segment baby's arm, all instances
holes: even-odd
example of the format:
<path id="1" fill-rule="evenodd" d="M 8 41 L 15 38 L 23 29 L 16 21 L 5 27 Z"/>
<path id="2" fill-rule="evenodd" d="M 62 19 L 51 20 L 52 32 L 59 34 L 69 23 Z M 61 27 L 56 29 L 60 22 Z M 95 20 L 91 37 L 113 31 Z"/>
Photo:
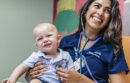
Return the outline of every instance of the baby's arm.
<path id="1" fill-rule="evenodd" d="M 7 83 L 16 83 L 17 79 L 24 73 L 29 69 L 29 67 L 22 63 L 23 64 L 18 65 L 8 79 Z"/>

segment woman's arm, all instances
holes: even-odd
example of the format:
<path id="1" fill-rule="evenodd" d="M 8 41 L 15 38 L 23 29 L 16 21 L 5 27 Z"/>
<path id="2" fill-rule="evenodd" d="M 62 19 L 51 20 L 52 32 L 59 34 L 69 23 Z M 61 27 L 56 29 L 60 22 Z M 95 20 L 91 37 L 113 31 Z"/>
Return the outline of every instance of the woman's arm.
<path id="1" fill-rule="evenodd" d="M 119 72 L 121 73 L 113 74 L 109 74 L 110 83 L 127 83 L 126 80 L 126 73 L 124 72 Z"/>
<path id="2" fill-rule="evenodd" d="M 65 69 L 59 68 L 57 66 L 56 70 L 57 68 L 57 72 L 59 79 L 60 80 L 64 83 L 95 83 L 95 82 L 84 75 L 79 73 L 75 71 Z M 63 79 L 60 79 L 61 78 Z"/>

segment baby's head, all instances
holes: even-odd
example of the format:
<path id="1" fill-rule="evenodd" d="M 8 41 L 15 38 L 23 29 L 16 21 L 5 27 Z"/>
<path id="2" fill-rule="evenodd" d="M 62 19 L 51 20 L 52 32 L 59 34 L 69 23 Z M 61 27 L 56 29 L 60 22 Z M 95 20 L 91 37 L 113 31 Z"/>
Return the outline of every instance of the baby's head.
<path id="1" fill-rule="evenodd" d="M 55 25 L 48 23 L 42 23 L 38 24 L 34 29 L 33 32 L 34 38 L 36 42 L 36 47 L 37 45 L 38 49 L 46 53 L 47 55 L 47 53 L 50 54 L 56 52 L 57 52 L 58 44 L 60 39 L 60 35 L 59 37 L 58 32 L 55 26 Z"/>

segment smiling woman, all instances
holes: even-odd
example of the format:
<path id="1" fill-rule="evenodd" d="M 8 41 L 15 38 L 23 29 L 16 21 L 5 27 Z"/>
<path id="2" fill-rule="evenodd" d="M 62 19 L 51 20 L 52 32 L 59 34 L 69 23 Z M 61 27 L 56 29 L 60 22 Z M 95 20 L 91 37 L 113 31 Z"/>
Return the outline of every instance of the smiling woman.
<path id="1" fill-rule="evenodd" d="M 79 82 L 86 83 L 86 82 L 93 83 L 94 80 L 97 83 L 108 83 L 108 79 L 110 79 L 111 83 L 124 83 L 126 82 L 125 77 L 126 77 L 125 72 L 128 73 L 129 70 L 125 60 L 124 55 L 122 48 L 122 37 L 121 39 L 122 25 L 121 18 L 117 0 L 88 0 L 82 8 L 81 11 L 80 16 L 80 20 L 78 32 L 70 36 L 65 37 L 62 39 L 59 47 L 65 50 L 69 51 L 69 52 L 76 63 L 76 57 L 75 59 L 76 54 L 80 55 L 78 57 L 82 56 L 85 57 L 84 61 L 86 65 L 81 68 L 77 71 L 79 72 L 80 70 L 80 73 L 85 74 L 83 75 L 75 74 L 67 70 L 61 69 L 57 69 L 59 74 L 59 75 L 67 79 L 63 80 L 68 83 L 70 82 L 79 83 Z M 91 54 L 94 54 L 95 52 L 98 53 L 96 52 L 100 53 L 99 57 L 96 57 Z M 78 51 L 78 53 L 74 54 L 76 52 L 71 48 L 73 48 L 76 47 Z M 95 39 L 93 38 L 97 38 L 96 40 L 92 41 L 87 41 L 90 39 Z M 84 42 L 84 40 L 85 38 L 87 43 Z M 65 72 L 64 75 L 62 74 L 61 73 Z M 71 79 L 75 78 L 77 79 L 73 80 Z M 79 79 L 76 77 L 80 77 L 80 79 Z M 88 79 L 91 78 L 92 80 Z M 119 78 L 120 80 L 120 81 L 118 80 Z M 94 64 L 96 65 L 91 65 Z M 65 76 L 68 75 L 67 77 Z"/>
<path id="2" fill-rule="evenodd" d="M 91 4 L 88 10 L 85 14 L 86 20 L 86 24 L 84 25 L 88 28 L 84 28 L 89 30 L 85 30 L 89 32 L 90 31 L 96 31 L 98 32 L 94 34 L 98 34 L 100 30 L 102 30 L 107 24 L 110 18 L 111 8 L 111 1 L 109 0 L 104 1 L 100 0 L 97 0 Z"/>
<path id="3" fill-rule="evenodd" d="M 63 79 L 58 79 L 64 83 L 108 83 L 108 79 L 112 83 L 126 83 L 126 75 L 129 71 L 124 55 L 123 49 L 122 46 L 122 25 L 120 13 L 119 9 L 119 5 L 117 0 L 87 0 L 87 1 L 82 8 L 80 14 L 80 18 L 78 31 L 74 34 L 63 37 L 60 43 L 59 48 L 69 52 L 74 62 L 75 69 L 77 69 L 77 71 L 73 71 L 61 68 L 57 68 L 57 73 L 59 77 L 60 78 L 62 77 Z M 33 77 L 37 77 L 41 74 L 39 74 L 35 72 L 39 72 L 43 69 L 38 69 L 39 67 L 42 63 L 33 68 L 30 74 Z M 35 63 L 38 64 L 40 63 Z"/>

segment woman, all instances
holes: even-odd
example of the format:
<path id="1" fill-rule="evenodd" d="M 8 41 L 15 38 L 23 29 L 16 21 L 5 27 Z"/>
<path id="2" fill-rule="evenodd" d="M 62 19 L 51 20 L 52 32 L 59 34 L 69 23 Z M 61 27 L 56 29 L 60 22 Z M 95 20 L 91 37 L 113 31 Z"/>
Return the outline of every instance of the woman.
<path id="1" fill-rule="evenodd" d="M 109 79 L 111 83 L 126 83 L 126 74 L 129 70 L 125 60 L 123 51 L 122 46 L 122 34 L 121 36 L 122 29 L 122 25 L 120 13 L 118 6 L 118 1 L 116 0 L 88 0 L 82 8 L 81 10 L 79 28 L 77 33 L 67 36 L 62 39 L 59 47 L 66 51 L 68 51 L 72 57 L 75 62 L 75 64 L 80 64 L 80 66 L 75 68 L 79 71 L 78 72 L 74 71 L 72 71 L 60 68 L 57 68 L 57 72 L 59 76 L 59 78 L 61 77 L 64 79 L 60 80 L 64 83 L 108 83 L 108 79 Z M 83 63 L 78 63 L 77 59 L 75 58 L 80 58 L 78 57 L 82 56 L 83 62 L 86 64 L 82 65 L 81 65 Z M 35 71 L 30 75 L 35 76 L 36 71 Z M 37 76 L 41 74 L 36 74 Z M 83 66 L 82 67 L 82 69 L 79 67 Z M 36 69 L 38 68 L 37 66 Z"/>
<path id="2" fill-rule="evenodd" d="M 110 79 L 110 82 L 113 83 L 126 83 L 126 81 L 125 77 L 129 70 L 125 60 L 124 57 L 124 55 L 122 47 L 122 34 L 121 36 L 122 29 L 122 25 L 120 13 L 117 0 L 88 0 L 82 8 L 80 15 L 80 22 L 78 32 L 72 35 L 65 37 L 62 39 L 59 47 L 63 49 L 64 50 L 68 51 L 71 55 L 74 61 L 76 61 L 75 59 L 76 54 L 75 53 L 76 50 L 78 50 L 77 54 L 81 56 L 82 54 L 85 58 L 84 63 L 86 60 L 86 62 L 85 66 L 82 67 L 82 71 L 79 70 L 82 74 L 77 73 L 73 71 L 57 68 L 57 69 L 59 76 L 63 77 L 63 81 L 67 83 L 90 83 L 94 83 L 94 80 L 97 83 L 108 83 L 108 79 Z M 86 44 L 86 38 L 88 42 Z M 73 49 L 76 48 L 75 52 Z"/>
<path id="3" fill-rule="evenodd" d="M 122 34 L 121 36 L 122 29 L 122 25 L 121 18 L 118 6 L 118 4 L 117 0 L 87 0 L 87 1 L 83 7 L 82 7 L 80 15 L 80 20 L 78 32 L 74 34 L 64 37 L 61 41 L 59 48 L 63 48 L 62 49 L 69 52 L 75 62 L 75 69 L 79 72 L 64 69 L 60 68 L 57 68 L 57 73 L 59 77 L 60 80 L 64 83 L 108 83 L 108 79 L 112 83 L 126 83 L 126 74 L 129 70 L 127 64 L 125 60 L 123 51 L 122 46 Z M 45 64 L 44 62 L 40 62 L 35 64 L 37 65 L 32 69 L 31 74 L 30 72 L 31 77 L 37 77 L 41 75 L 40 71 L 46 71 L 48 70 L 44 67 L 47 67 L 47 65 L 42 65 L 40 64 Z"/>

